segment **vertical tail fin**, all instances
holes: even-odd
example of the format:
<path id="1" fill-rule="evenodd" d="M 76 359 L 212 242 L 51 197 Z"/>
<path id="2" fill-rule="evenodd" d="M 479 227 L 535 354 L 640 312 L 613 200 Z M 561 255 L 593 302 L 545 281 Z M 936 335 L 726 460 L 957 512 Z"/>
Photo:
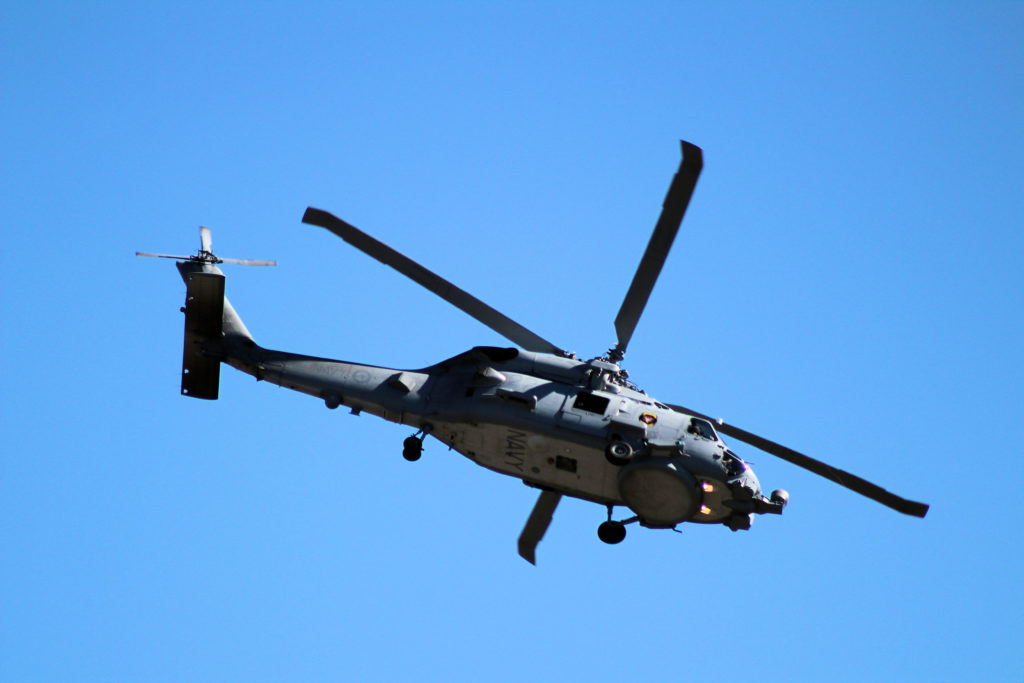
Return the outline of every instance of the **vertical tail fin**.
<path id="1" fill-rule="evenodd" d="M 216 400 L 219 394 L 220 363 L 224 358 L 224 341 L 230 338 L 252 341 L 252 336 L 225 296 L 225 276 L 215 265 L 191 262 L 178 262 L 178 267 L 186 286 L 184 343 L 182 369 L 181 393 L 189 397 Z"/>
<path id="2" fill-rule="evenodd" d="M 190 397 L 214 400 L 219 396 L 220 361 L 210 342 L 218 345 L 223 333 L 224 296 L 225 280 L 224 274 L 198 271 L 182 273 L 186 286 L 184 345 L 182 367 L 181 393 Z"/>

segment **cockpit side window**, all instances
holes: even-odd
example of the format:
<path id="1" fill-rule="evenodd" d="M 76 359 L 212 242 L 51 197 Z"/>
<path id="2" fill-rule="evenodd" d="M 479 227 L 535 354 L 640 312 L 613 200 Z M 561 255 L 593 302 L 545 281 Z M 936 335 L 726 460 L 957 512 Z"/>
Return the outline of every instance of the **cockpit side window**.
<path id="1" fill-rule="evenodd" d="M 692 434 L 714 441 L 717 441 L 717 436 L 711 424 L 705 420 L 698 418 L 691 418 L 690 425 L 687 431 Z"/>
<path id="2" fill-rule="evenodd" d="M 725 465 L 728 473 L 731 478 L 737 477 L 743 473 L 747 467 L 745 463 L 734 453 L 730 450 L 726 450 L 723 462 Z"/>

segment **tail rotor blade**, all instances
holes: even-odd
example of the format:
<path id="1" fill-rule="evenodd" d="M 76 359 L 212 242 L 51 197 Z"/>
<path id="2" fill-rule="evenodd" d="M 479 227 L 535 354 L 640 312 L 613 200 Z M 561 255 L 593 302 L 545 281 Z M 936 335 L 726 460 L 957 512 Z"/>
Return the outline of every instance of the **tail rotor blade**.
<path id="1" fill-rule="evenodd" d="M 662 211 L 615 321 L 617 343 L 610 353 L 613 360 L 621 360 L 662 268 L 673 243 L 703 167 L 702 149 L 688 142 L 681 141 L 683 157 L 663 203 Z"/>
<path id="2" fill-rule="evenodd" d="M 142 257 L 148 257 L 165 258 L 188 261 L 192 258 L 189 256 L 162 254 L 143 252 L 137 251 L 135 256 Z"/>
<path id="3" fill-rule="evenodd" d="M 904 514 L 923 518 L 929 510 L 929 505 L 903 498 L 881 487 L 858 476 L 815 459 L 770 440 L 703 414 L 683 407 L 669 404 L 671 408 L 680 412 L 705 419 L 713 423 L 720 432 L 812 472 L 884 505 Z"/>
<path id="4" fill-rule="evenodd" d="M 244 259 L 222 258 L 217 258 L 218 263 L 223 263 L 247 266 L 277 266 L 277 260 L 264 260 Z"/>
<path id="5" fill-rule="evenodd" d="M 212 253 L 212 236 L 209 228 L 202 226 L 200 227 L 201 245 L 201 249 L 203 252 Z"/>

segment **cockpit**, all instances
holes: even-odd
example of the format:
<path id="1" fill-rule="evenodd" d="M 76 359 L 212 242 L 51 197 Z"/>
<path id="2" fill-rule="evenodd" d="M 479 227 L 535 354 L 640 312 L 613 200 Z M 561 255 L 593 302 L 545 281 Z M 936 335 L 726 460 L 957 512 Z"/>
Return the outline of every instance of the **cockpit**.
<path id="1" fill-rule="evenodd" d="M 735 478 L 749 471 L 749 469 L 745 462 L 730 450 L 726 450 L 723 458 L 723 462 L 730 478 Z"/>
<path id="2" fill-rule="evenodd" d="M 687 430 L 688 433 L 717 442 L 718 437 L 711 423 L 703 419 L 699 418 L 693 417 Z"/>

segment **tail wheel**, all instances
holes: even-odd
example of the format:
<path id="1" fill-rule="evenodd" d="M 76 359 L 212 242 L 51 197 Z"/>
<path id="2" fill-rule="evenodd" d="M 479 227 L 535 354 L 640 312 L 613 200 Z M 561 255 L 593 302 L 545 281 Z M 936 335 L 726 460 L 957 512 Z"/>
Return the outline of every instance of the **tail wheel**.
<path id="1" fill-rule="evenodd" d="M 411 462 L 416 461 L 421 457 L 423 448 L 422 441 L 418 438 L 414 436 L 407 437 L 403 444 L 403 456 L 406 460 Z"/>

